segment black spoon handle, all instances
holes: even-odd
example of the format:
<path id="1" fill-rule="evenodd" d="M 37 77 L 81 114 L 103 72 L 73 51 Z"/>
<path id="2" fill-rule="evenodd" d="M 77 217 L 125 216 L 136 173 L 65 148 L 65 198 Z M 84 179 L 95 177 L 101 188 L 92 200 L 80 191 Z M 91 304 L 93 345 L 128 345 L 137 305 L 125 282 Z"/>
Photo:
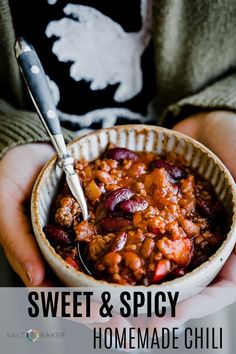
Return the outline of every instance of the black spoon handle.
<path id="1" fill-rule="evenodd" d="M 32 46 L 27 43 L 24 38 L 17 38 L 15 46 L 15 52 L 18 63 L 26 83 L 29 92 L 38 114 L 53 143 L 54 146 L 59 154 L 60 157 L 65 157 L 67 153 L 64 141 L 62 134 L 59 119 L 56 110 L 49 88 L 46 76 L 43 68 L 38 56 Z"/>

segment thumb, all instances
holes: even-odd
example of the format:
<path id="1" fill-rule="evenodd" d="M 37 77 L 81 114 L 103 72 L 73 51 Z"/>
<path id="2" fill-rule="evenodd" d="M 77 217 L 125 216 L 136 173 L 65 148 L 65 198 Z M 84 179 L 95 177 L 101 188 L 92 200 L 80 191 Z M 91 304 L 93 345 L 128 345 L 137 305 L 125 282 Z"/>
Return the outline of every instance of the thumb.
<path id="1" fill-rule="evenodd" d="M 5 252 L 7 258 L 11 266 L 27 286 L 49 285 L 48 279 L 43 283 L 45 275 L 45 265 L 36 242 L 33 236 L 30 219 L 26 212 L 25 206 L 27 201 L 30 197 L 33 184 L 41 167 L 52 155 L 52 148 L 47 144 L 40 143 L 36 144 L 30 144 L 19 146 L 8 151 L 3 157 L 0 162 L 0 242 Z"/>

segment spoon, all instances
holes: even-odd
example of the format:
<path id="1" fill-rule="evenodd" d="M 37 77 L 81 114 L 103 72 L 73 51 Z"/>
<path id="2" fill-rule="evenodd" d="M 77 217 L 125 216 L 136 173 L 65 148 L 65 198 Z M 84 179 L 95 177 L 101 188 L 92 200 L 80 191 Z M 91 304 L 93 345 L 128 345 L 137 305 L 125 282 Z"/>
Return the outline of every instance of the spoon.
<path id="1" fill-rule="evenodd" d="M 56 109 L 51 96 L 43 67 L 33 47 L 26 42 L 24 38 L 17 38 L 15 45 L 15 53 L 17 60 L 25 81 L 32 100 L 38 114 L 47 132 L 58 155 L 58 164 L 64 171 L 66 175 L 66 179 L 71 192 L 78 202 L 81 208 L 84 221 L 88 219 L 88 209 L 84 194 L 78 177 L 74 169 L 74 160 L 68 152 L 65 143 Z"/>
<path id="2" fill-rule="evenodd" d="M 92 276 L 92 273 L 86 264 L 82 256 L 82 252 L 81 251 L 79 242 L 77 243 L 78 257 L 80 262 L 82 266 L 87 273 L 88 274 L 91 276 Z"/>
<path id="3" fill-rule="evenodd" d="M 58 166 L 64 170 L 67 183 L 72 194 L 78 202 L 81 208 L 82 214 L 84 220 L 88 220 L 88 209 L 83 190 L 81 186 L 79 178 L 74 169 L 74 158 L 68 153 L 63 135 L 62 134 L 60 123 L 49 89 L 44 70 L 40 61 L 35 51 L 31 45 L 27 43 L 24 38 L 18 38 L 15 43 L 15 55 L 22 73 L 28 90 L 39 117 L 47 132 L 58 155 Z M 79 243 L 77 243 L 78 255 L 80 261 L 85 271 L 90 275 L 92 275 L 82 258 Z"/>

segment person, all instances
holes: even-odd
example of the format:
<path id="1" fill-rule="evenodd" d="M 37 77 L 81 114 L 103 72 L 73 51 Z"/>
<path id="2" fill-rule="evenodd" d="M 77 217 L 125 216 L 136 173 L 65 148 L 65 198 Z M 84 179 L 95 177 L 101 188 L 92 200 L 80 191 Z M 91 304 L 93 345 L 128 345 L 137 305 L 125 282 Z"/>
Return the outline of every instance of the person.
<path id="1" fill-rule="evenodd" d="M 236 50 L 236 3 L 232 0 L 224 0 L 216 2 L 178 0 L 154 0 L 152 5 L 149 0 L 132 1 L 123 5 L 118 1 L 100 1 L 98 5 L 93 1 L 71 1 L 48 0 L 37 4 L 29 0 L 0 0 L 0 98 L 0 210 L 0 241 L 8 261 L 13 269 L 20 277 L 26 286 L 43 286 L 51 284 L 44 262 L 32 233 L 29 212 L 29 203 L 32 187 L 41 167 L 52 156 L 53 151 L 43 127 L 29 101 L 13 52 L 15 36 L 22 35 L 35 46 L 49 77 L 49 84 L 56 104 L 67 141 L 91 129 L 127 123 L 159 124 L 182 132 L 198 140 L 215 152 L 236 178 L 236 160 L 234 156 L 236 145 Z M 234 271 L 236 264 L 236 253 L 234 249 L 219 278 L 219 287 L 223 278 L 236 285 Z"/>

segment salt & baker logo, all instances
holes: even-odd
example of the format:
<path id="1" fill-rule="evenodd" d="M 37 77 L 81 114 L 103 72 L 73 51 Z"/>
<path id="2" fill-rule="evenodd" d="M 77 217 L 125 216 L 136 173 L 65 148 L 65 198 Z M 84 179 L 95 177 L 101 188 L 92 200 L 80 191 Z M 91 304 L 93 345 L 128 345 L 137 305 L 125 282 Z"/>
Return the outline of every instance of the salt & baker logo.
<path id="1" fill-rule="evenodd" d="M 37 341 L 40 337 L 40 332 L 38 330 L 34 329 L 31 329 L 27 331 L 27 337 L 28 341 L 33 342 Z"/>
<path id="2" fill-rule="evenodd" d="M 38 329 L 30 329 L 26 331 L 8 331 L 6 334 L 6 338 L 9 339 L 13 340 L 17 340 L 21 339 L 22 340 L 26 340 L 33 343 L 39 340 L 53 341 L 60 340 L 65 340 L 66 335 L 65 332 L 49 332 L 45 331 L 45 332 L 37 330 Z"/>

